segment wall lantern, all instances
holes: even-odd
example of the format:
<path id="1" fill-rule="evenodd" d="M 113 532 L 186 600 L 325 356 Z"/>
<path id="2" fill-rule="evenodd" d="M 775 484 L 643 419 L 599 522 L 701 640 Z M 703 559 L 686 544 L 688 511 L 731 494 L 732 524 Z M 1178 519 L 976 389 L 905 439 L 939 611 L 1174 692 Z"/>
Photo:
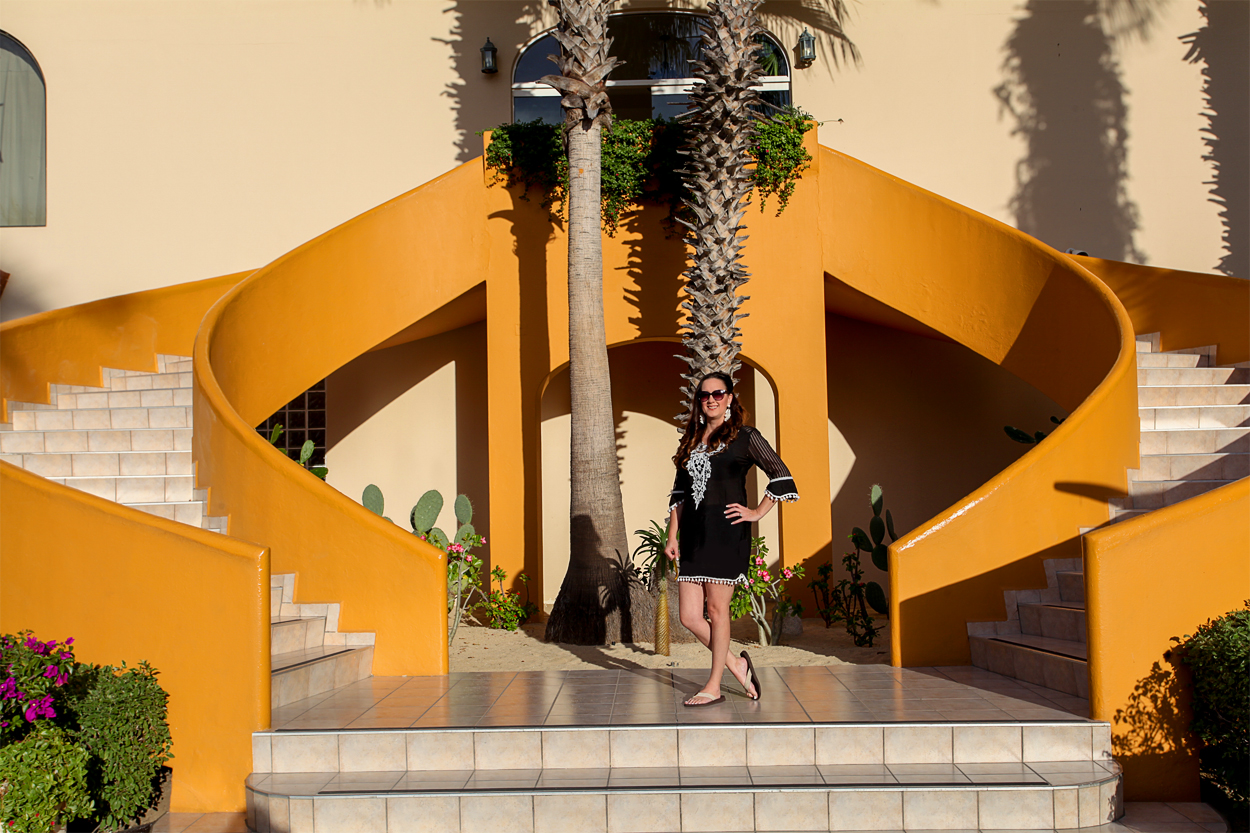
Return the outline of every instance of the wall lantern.
<path id="1" fill-rule="evenodd" d="M 497 49 L 488 37 L 485 44 L 480 50 L 482 54 L 482 73 L 489 74 L 494 74 L 498 72 L 498 67 L 496 58 L 497 54 Z"/>
<path id="2" fill-rule="evenodd" d="M 798 60 L 799 67 L 805 68 L 813 64 L 816 59 L 816 38 L 805 28 L 799 37 L 797 46 Z"/>

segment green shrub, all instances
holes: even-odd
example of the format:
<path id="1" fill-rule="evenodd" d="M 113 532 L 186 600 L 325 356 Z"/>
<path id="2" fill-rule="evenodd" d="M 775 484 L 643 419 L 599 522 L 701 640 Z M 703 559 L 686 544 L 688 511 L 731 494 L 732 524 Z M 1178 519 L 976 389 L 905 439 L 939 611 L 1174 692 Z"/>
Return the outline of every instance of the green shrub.
<path id="1" fill-rule="evenodd" d="M 91 814 L 93 809 L 87 782 L 88 751 L 73 743 L 64 730 L 47 722 L 43 722 L 21 740 L 0 747 L 0 828 L 9 833 L 45 833 L 58 829 L 65 821 Z"/>
<path id="2" fill-rule="evenodd" d="M 1250 797 L 1250 687 L 1246 684 L 1250 676 L 1250 600 L 1245 609 L 1234 611 L 1200 626 L 1194 634 L 1174 641 L 1180 642 L 1179 658 L 1191 669 L 1193 677 L 1193 718 L 1191 729 L 1203 743 L 1200 759 L 1203 776 L 1235 801 L 1246 802 Z"/>
<path id="3" fill-rule="evenodd" d="M 76 704 L 79 742 L 90 755 L 89 782 L 92 796 L 96 799 L 95 819 L 103 831 L 128 827 L 149 808 L 153 798 L 153 783 L 160 769 L 171 757 L 171 735 L 166 721 L 168 696 L 157 681 L 157 671 L 144 661 L 134 668 L 98 667 L 82 701 Z"/>

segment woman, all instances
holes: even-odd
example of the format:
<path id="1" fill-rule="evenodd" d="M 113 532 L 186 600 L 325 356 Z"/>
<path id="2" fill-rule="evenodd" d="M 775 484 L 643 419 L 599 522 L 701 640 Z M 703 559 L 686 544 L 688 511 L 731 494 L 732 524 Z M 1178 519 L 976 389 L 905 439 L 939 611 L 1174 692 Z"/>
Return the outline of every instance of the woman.
<path id="1" fill-rule="evenodd" d="M 761 697 L 760 683 L 746 650 L 738 658 L 730 655 L 730 603 L 736 584 L 747 582 L 751 524 L 765 516 L 778 501 L 794 501 L 799 498 L 789 470 L 759 432 L 746 424 L 746 411 L 734 403 L 732 378 L 716 371 L 702 378 L 674 461 L 678 472 L 671 496 L 666 555 L 672 561 L 680 556 L 679 605 L 681 623 L 712 651 L 712 667 L 709 679 L 700 691 L 683 702 L 687 706 L 706 706 L 725 701 L 720 686 L 723 670 L 727 667 L 752 700 Z M 746 475 L 757 464 L 771 478 L 762 500 L 754 510 L 746 506 Z M 705 604 L 710 624 L 704 617 Z"/>

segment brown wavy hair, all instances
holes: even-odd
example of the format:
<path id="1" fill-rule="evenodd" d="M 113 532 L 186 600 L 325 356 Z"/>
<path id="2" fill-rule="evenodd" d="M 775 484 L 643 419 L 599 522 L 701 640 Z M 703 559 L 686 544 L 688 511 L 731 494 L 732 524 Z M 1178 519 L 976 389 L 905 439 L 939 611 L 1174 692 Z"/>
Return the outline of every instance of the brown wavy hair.
<path id="1" fill-rule="evenodd" d="M 679 468 L 685 465 L 694 449 L 700 444 L 704 427 L 700 424 L 701 408 L 697 393 L 708 379 L 717 379 L 723 382 L 727 393 L 734 394 L 734 382 L 728 374 L 718 371 L 714 371 L 703 376 L 695 388 L 696 394 L 692 399 L 684 433 L 672 461 Z M 735 397 L 730 413 L 729 419 L 722 422 L 709 438 L 709 447 L 714 449 L 721 445 L 727 446 L 735 440 L 749 418 L 745 409 Z"/>

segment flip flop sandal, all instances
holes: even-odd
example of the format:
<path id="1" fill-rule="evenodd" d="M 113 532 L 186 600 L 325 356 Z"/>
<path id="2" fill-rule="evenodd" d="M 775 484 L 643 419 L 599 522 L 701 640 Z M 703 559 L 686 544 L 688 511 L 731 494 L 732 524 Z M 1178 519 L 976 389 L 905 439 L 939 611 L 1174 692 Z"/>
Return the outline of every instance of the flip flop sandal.
<path id="1" fill-rule="evenodd" d="M 762 695 L 762 688 L 758 677 L 756 673 L 748 653 L 745 650 L 741 652 L 740 656 L 746 660 L 747 666 L 747 672 L 751 685 L 755 688 L 756 696 L 748 699 L 759 700 Z"/>
<path id="2" fill-rule="evenodd" d="M 723 695 L 713 699 L 709 696 L 700 692 L 694 695 L 689 699 L 700 698 L 704 698 L 702 702 L 693 702 L 683 701 L 683 705 L 687 707 L 703 707 L 717 704 L 726 701 Z"/>

